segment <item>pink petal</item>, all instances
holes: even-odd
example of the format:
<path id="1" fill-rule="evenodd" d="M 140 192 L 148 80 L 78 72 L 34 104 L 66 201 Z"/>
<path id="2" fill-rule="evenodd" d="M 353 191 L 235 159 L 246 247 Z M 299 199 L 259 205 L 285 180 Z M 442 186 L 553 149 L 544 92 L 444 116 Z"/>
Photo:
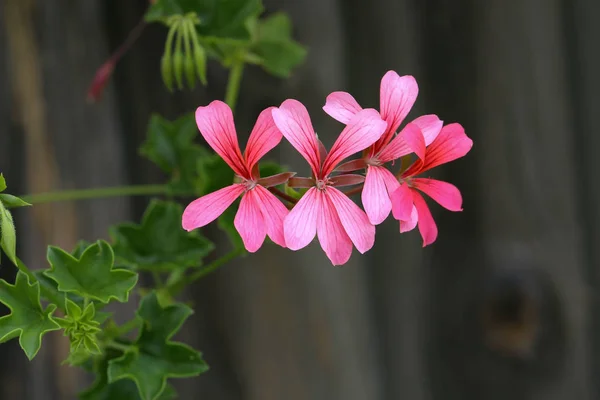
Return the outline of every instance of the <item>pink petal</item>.
<path id="1" fill-rule="evenodd" d="M 276 146 L 282 140 L 282 135 L 273 120 L 272 111 L 276 107 L 269 107 L 261 112 L 251 133 L 245 150 L 245 157 L 247 161 L 248 168 L 251 170 L 256 163 L 268 152 Z"/>
<path id="2" fill-rule="evenodd" d="M 425 178 L 415 178 L 413 181 L 414 188 L 415 187 L 428 195 L 439 204 L 443 207 L 451 211 L 462 211 L 462 197 L 458 188 L 452 184 L 442 181 Z"/>
<path id="3" fill-rule="evenodd" d="M 425 155 L 425 144 L 422 132 L 417 125 L 410 123 L 381 151 L 377 158 L 379 161 L 386 162 L 392 161 L 411 153 L 414 152 L 422 159 Z"/>
<path id="4" fill-rule="evenodd" d="M 370 222 L 366 214 L 350 199 L 340 191 L 332 187 L 327 187 L 325 192 L 327 196 L 331 201 L 335 207 L 340 220 L 343 226 L 345 231 L 352 241 L 360 253 L 364 253 L 373 247 L 375 236 L 375 228 Z"/>
<path id="5" fill-rule="evenodd" d="M 438 234 L 438 230 L 435 222 L 432 216 L 428 206 L 423 198 L 417 191 L 413 190 L 412 192 L 413 196 L 413 201 L 418 213 L 418 227 L 420 232 L 423 239 L 423 247 L 424 247 L 432 243 L 436 240 Z"/>
<path id="6" fill-rule="evenodd" d="M 383 174 L 386 169 L 382 167 L 372 166 L 368 166 L 367 173 L 361 197 L 362 203 L 370 222 L 375 225 L 382 223 L 388 216 L 392 208 L 392 204 L 388 193 Z"/>
<path id="7" fill-rule="evenodd" d="M 262 245 L 266 236 L 266 230 L 264 220 L 260 208 L 259 201 L 254 190 L 248 190 L 242 197 L 239 208 L 234 220 L 234 226 L 239 233 L 243 241 L 245 248 L 250 252 L 256 252 Z"/>
<path id="8" fill-rule="evenodd" d="M 341 222 L 336 208 L 327 194 L 328 190 L 324 193 L 319 190 L 318 195 L 321 206 L 318 216 L 318 221 L 317 232 L 319 241 L 323 249 L 333 265 L 341 265 L 346 263 L 351 256 L 352 250 L 352 243 Z"/>
<path id="9" fill-rule="evenodd" d="M 380 110 L 381 116 L 387 123 L 387 128 L 386 132 L 376 144 L 377 149 L 383 147 L 392 137 L 404 119 L 410 111 L 416 100 L 418 93 L 418 86 L 416 80 L 411 76 L 399 76 L 395 71 L 388 71 L 382 79 L 380 87 Z"/>
<path id="10" fill-rule="evenodd" d="M 348 124 L 353 116 L 363 109 L 357 102 L 352 95 L 348 93 L 339 91 L 340 92 L 334 92 L 327 96 L 326 103 L 323 109 L 327 114 L 341 123 Z"/>
<path id="11" fill-rule="evenodd" d="M 363 150 L 371 145 L 379 138 L 386 128 L 386 123 L 380 117 L 379 113 L 373 109 L 366 109 L 361 111 L 354 116 L 333 145 L 323 165 L 323 175 L 326 176 L 343 160 L 353 154 Z"/>
<path id="12" fill-rule="evenodd" d="M 315 133 L 307 110 L 301 102 L 290 99 L 283 102 L 280 107 L 272 110 L 272 116 L 277 127 L 283 135 L 292 145 L 308 162 L 315 175 L 317 175 L 320 169 L 321 161 L 319 153 L 319 147 Z"/>
<path id="13" fill-rule="evenodd" d="M 413 207 L 413 202 L 411 190 L 407 184 L 403 183 L 395 191 L 390 193 L 390 198 L 392 205 L 392 212 L 395 219 L 402 221 L 406 221 L 410 219 L 411 215 L 411 211 Z"/>
<path id="14" fill-rule="evenodd" d="M 256 200 L 260 208 L 266 228 L 266 232 L 273 242 L 283 247 L 286 247 L 283 229 L 284 221 L 289 212 L 289 211 L 276 196 L 260 185 L 258 185 L 251 191 L 255 193 Z"/>
<path id="15" fill-rule="evenodd" d="M 404 233 L 413 230 L 416 226 L 418 222 L 418 213 L 416 208 L 413 204 L 410 216 L 411 217 L 407 220 L 400 220 L 400 233 Z"/>
<path id="16" fill-rule="evenodd" d="M 442 164 L 455 160 L 464 156 L 469 152 L 474 142 L 465 134 L 464 129 L 460 124 L 454 123 L 443 127 L 440 133 L 427 149 L 424 163 L 419 172 L 423 172 Z"/>
<path id="17" fill-rule="evenodd" d="M 288 248 L 292 250 L 298 250 L 307 246 L 312 241 L 315 236 L 317 228 L 317 221 L 320 208 L 320 204 L 318 196 L 319 191 L 315 187 L 311 187 L 289 213 L 284 221 L 284 232 L 285 242 Z"/>
<path id="18" fill-rule="evenodd" d="M 246 168 L 245 163 L 242 157 L 237 138 L 232 112 L 228 105 L 220 101 L 214 101 L 205 107 L 198 107 L 195 114 L 196 122 L 201 134 L 214 151 L 217 152 L 238 175 L 249 178 L 250 176 L 250 170 Z"/>
<path id="19" fill-rule="evenodd" d="M 410 123 L 417 125 L 421 129 L 424 139 L 426 146 L 429 146 L 435 139 L 439 134 L 443 126 L 443 122 L 436 115 L 430 114 L 432 115 L 424 115 L 417 118 Z"/>
<path id="20" fill-rule="evenodd" d="M 182 218 L 182 228 L 188 231 L 204 226 L 213 221 L 218 217 L 243 193 L 245 189 L 244 185 L 237 184 L 226 187 L 197 199 L 188 205 L 184 211 Z"/>
<path id="21" fill-rule="evenodd" d="M 398 180 L 390 171 L 383 167 L 380 171 L 383 177 L 383 179 L 386 185 L 388 193 L 392 193 L 400 187 L 400 184 Z"/>

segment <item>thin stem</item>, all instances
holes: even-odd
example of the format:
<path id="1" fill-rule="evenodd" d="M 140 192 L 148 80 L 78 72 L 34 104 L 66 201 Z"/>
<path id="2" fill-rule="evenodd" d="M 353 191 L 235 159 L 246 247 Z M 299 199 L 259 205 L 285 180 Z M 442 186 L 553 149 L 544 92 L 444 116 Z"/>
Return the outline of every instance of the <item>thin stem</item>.
<path id="1" fill-rule="evenodd" d="M 142 18 L 129 34 L 127 38 L 111 56 L 111 59 L 115 60 L 115 61 L 119 59 L 128 51 L 141 35 L 144 29 L 147 25 L 147 22 Z"/>
<path id="2" fill-rule="evenodd" d="M 299 201 L 298 200 L 291 196 L 278 189 L 275 187 L 271 187 L 267 189 L 270 191 L 281 198 L 291 203 L 291 204 L 295 204 Z"/>
<path id="3" fill-rule="evenodd" d="M 136 317 L 131 320 L 128 321 L 122 325 L 118 326 L 117 330 L 118 332 L 118 336 L 122 336 L 139 327 L 142 321 L 137 317 Z"/>
<path id="4" fill-rule="evenodd" d="M 17 257 L 17 267 L 19 270 L 27 275 L 31 283 L 39 282 L 40 292 L 41 296 L 47 300 L 51 303 L 56 305 L 60 310 L 64 312 L 64 297 L 54 290 L 47 287 L 47 282 L 43 281 L 39 281 L 33 272 Z"/>
<path id="5" fill-rule="evenodd" d="M 117 342 L 114 340 L 110 340 L 105 343 L 104 346 L 108 348 L 112 348 L 120 351 L 124 353 L 128 352 L 133 347 L 130 345 Z"/>
<path id="6" fill-rule="evenodd" d="M 227 86 L 226 90 L 225 101 L 233 111 L 234 111 L 238 96 L 245 61 L 241 60 L 234 61 L 230 72 Z"/>
<path id="7" fill-rule="evenodd" d="M 102 198 L 142 195 L 151 195 L 166 194 L 168 190 L 166 185 L 160 185 L 152 184 L 150 185 L 140 185 L 113 187 L 82 189 L 69 190 L 43 193 L 21 196 L 24 201 L 34 204 L 78 200 Z"/>
<path id="8" fill-rule="evenodd" d="M 232 260 L 244 253 L 244 249 L 236 248 L 218 259 L 213 261 L 205 267 L 200 269 L 194 273 L 186 277 L 184 275 L 179 281 L 175 282 L 168 288 L 168 292 L 174 296 L 180 292 L 185 286 L 194 282 L 208 275 L 227 263 Z"/>

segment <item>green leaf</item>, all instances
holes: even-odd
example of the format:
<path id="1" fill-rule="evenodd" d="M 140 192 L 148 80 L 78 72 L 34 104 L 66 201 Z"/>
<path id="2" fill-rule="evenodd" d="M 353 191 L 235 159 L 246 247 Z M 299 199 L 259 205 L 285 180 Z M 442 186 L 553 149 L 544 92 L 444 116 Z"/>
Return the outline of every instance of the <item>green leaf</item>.
<path id="1" fill-rule="evenodd" d="M 0 194 L 0 202 L 2 202 L 7 209 L 20 207 L 27 206 L 31 206 L 31 204 L 26 202 L 23 200 L 15 196 L 8 194 Z"/>
<path id="2" fill-rule="evenodd" d="M 0 173 L 0 192 L 4 191 L 7 188 L 6 181 L 2 173 Z"/>
<path id="3" fill-rule="evenodd" d="M 138 269 L 158 271 L 172 271 L 177 269 L 200 266 L 202 259 L 214 249 L 213 243 L 196 232 L 185 232 L 181 226 L 181 222 L 183 211 L 182 206 L 176 203 L 155 200 L 150 203 L 143 217 L 140 225 L 125 223 L 111 228 L 111 235 L 115 242 L 114 248 L 118 259 L 122 262 Z"/>
<path id="4" fill-rule="evenodd" d="M 101 331 L 100 326 L 100 322 L 96 317 L 96 312 L 94 303 L 90 303 L 83 309 L 76 303 L 68 299 L 65 300 L 67 315 L 63 318 L 56 318 L 56 320 L 64 330 L 64 334 L 69 337 L 70 343 L 70 354 L 65 362 L 74 365 L 79 365 L 86 361 L 90 356 L 102 354 L 98 344 L 98 340 L 96 335 Z"/>
<path id="5" fill-rule="evenodd" d="M 265 19 L 260 21 L 257 27 L 256 39 L 251 50 L 261 61 L 260 63 L 266 71 L 276 76 L 284 78 L 289 77 L 293 69 L 304 62 L 307 54 L 307 49 L 292 39 L 292 25 L 288 16 L 283 13 L 277 13 Z"/>
<path id="6" fill-rule="evenodd" d="M 108 374 L 109 382 L 116 382 L 122 379 L 128 379 L 134 381 L 139 391 L 142 400 L 151 400 L 158 399 L 165 389 L 168 378 L 180 378 L 196 376 L 207 371 L 208 367 L 202 358 L 200 353 L 185 344 L 171 341 L 172 336 L 178 331 L 184 322 L 193 312 L 188 306 L 178 303 L 162 308 L 154 292 L 142 299 L 138 314 L 143 319 L 144 324 L 137 339 L 133 345 L 135 349 L 125 353 L 122 357 L 109 361 Z"/>
<path id="7" fill-rule="evenodd" d="M 17 264 L 16 253 L 16 233 L 14 223 L 11 214 L 9 210 L 5 208 L 2 202 L 0 202 L 0 246 L 4 252 L 8 257 L 15 265 Z"/>
<path id="8" fill-rule="evenodd" d="M 250 37 L 246 24 L 248 19 L 261 13 L 263 9 L 261 0 L 233 0 L 219 1 L 213 0 L 209 1 L 187 0 L 158 0 L 149 8 L 145 15 L 145 19 L 149 22 L 160 21 L 165 21 L 168 17 L 176 15 L 184 15 L 191 12 L 195 12 L 201 21 L 197 31 L 204 36 L 212 36 L 246 40 Z"/>
<path id="9" fill-rule="evenodd" d="M 169 121 L 158 115 L 153 115 L 150 120 L 147 131 L 147 138 L 140 148 L 140 154 L 157 164 L 162 170 L 171 175 L 170 188 L 173 193 L 186 195 L 197 194 L 198 178 L 197 161 L 208 153 L 201 147 L 193 143 L 193 139 L 197 136 L 198 132 L 193 113 L 189 113 L 174 121 Z"/>
<path id="10" fill-rule="evenodd" d="M 140 398 L 137 387 L 133 381 L 124 379 L 111 383 L 108 382 L 108 376 L 107 372 L 109 360 L 121 355 L 122 353 L 110 350 L 106 356 L 96 363 L 94 370 L 96 375 L 96 380 L 89 389 L 79 394 L 80 400 L 139 400 Z M 176 398 L 177 394 L 175 390 L 172 386 L 167 384 L 166 388 L 156 400 L 171 400 Z"/>
<path id="11" fill-rule="evenodd" d="M 122 269 L 113 269 L 114 255 L 112 248 L 107 242 L 100 240 L 86 249 L 81 256 L 77 258 L 57 247 L 49 246 L 47 256 L 49 262 L 52 267 L 44 274 L 58 283 L 58 290 L 107 303 L 112 299 L 125 303 L 128 299 L 129 293 L 137 283 L 138 277 L 135 272 Z"/>
<path id="12" fill-rule="evenodd" d="M 88 247 L 92 245 L 92 243 L 85 240 L 80 240 L 76 243 L 75 247 L 71 253 L 75 258 L 81 258 L 81 257 L 83 253 Z"/>
<path id="13" fill-rule="evenodd" d="M 28 278 L 23 272 L 19 271 L 16 277 L 16 283 L 12 285 L 0 279 L 0 301 L 10 309 L 11 313 L 0 318 L 0 343 L 4 342 L 13 338 L 19 337 L 19 344 L 29 359 L 33 359 L 41 347 L 42 336 L 47 332 L 60 329 L 58 323 L 53 319 L 52 314 L 57 307 L 51 303 L 46 309 L 42 308 L 40 301 L 40 288 L 37 282 L 31 284 Z"/>

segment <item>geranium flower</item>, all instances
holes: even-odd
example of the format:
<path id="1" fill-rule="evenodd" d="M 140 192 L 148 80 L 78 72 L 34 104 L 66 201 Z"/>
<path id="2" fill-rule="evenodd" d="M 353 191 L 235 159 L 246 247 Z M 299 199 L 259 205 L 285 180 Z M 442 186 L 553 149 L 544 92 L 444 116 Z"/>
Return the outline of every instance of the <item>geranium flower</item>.
<path id="1" fill-rule="evenodd" d="M 436 240 L 438 232 L 437 226 L 425 201 L 419 192 L 425 193 L 443 207 L 451 211 L 462 211 L 462 199 L 459 189 L 449 183 L 433 179 L 414 177 L 439 165 L 444 164 L 464 156 L 472 149 L 473 142 L 465 133 L 464 129 L 460 124 L 454 123 L 443 127 L 433 142 L 426 149 L 423 142 L 417 151 L 423 155 L 401 175 L 402 184 L 395 191 L 391 193 L 392 211 L 394 218 L 400 220 L 400 232 L 410 231 L 418 224 L 419 230 L 423 239 L 423 246 L 429 245 Z"/>
<path id="2" fill-rule="evenodd" d="M 394 137 L 395 133 L 411 109 L 416 100 L 418 93 L 418 86 L 415 79 L 411 76 L 399 76 L 395 71 L 389 71 L 382 78 L 380 88 L 380 110 L 381 118 L 387 122 L 387 127 L 382 137 L 366 150 L 362 159 L 351 161 L 339 167 L 338 171 L 352 171 L 366 167 L 367 172 L 361 199 L 366 212 L 371 222 L 376 225 L 384 221 L 388 216 L 392 208 L 390 196 L 399 186 L 398 180 L 383 165 L 422 148 L 421 143 L 430 144 L 439 133 L 443 123 L 436 115 L 424 115 L 407 124 L 398 135 Z M 345 92 L 334 92 L 329 95 L 323 108 L 329 115 L 340 122 L 347 124 L 353 116 L 362 109 L 353 96 Z"/>
<path id="3" fill-rule="evenodd" d="M 286 245 L 293 250 L 304 248 L 317 236 L 324 251 L 334 265 L 346 264 L 351 255 L 353 242 L 359 252 L 364 253 L 374 245 L 375 228 L 369 221 L 367 215 L 351 200 L 339 190 L 334 187 L 362 182 L 362 177 L 355 175 L 330 176 L 336 166 L 347 157 L 368 147 L 381 137 L 386 128 L 386 124 L 374 109 L 362 110 L 348 120 L 348 124 L 333 145 L 328 154 L 321 154 L 320 146 L 306 108 L 297 100 L 287 100 L 272 112 L 275 123 L 283 135 L 311 166 L 313 178 L 294 178 L 296 182 L 304 182 L 309 189 L 295 206 L 284 221 L 284 234 Z"/>
<path id="4" fill-rule="evenodd" d="M 201 134 L 213 150 L 232 168 L 236 175 L 236 183 L 202 197 L 189 204 L 183 213 L 182 222 L 183 228 L 188 231 L 204 226 L 218 218 L 240 195 L 242 196 L 239 208 L 234 219 L 234 225 L 242 238 L 246 249 L 250 252 L 255 252 L 260 248 L 267 234 L 278 245 L 285 247 L 285 241 L 283 233 L 283 222 L 289 210 L 270 192 L 265 188 L 286 182 L 293 173 L 285 173 L 261 179 L 258 173 L 258 160 L 279 143 L 282 136 L 273 121 L 272 114 L 273 107 L 266 109 L 260 114 L 248 140 L 247 146 L 243 157 L 239 147 L 232 112 L 228 105 L 220 101 L 214 101 L 205 107 L 199 107 L 195 112 L 196 122 Z"/>

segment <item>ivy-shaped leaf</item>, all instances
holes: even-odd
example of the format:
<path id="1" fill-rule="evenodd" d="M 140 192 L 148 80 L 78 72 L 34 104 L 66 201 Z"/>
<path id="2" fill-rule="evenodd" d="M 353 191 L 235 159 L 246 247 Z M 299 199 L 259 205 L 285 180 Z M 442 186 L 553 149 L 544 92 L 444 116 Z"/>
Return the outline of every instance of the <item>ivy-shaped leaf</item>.
<path id="1" fill-rule="evenodd" d="M 177 203 L 154 200 L 150 204 L 143 217 L 140 225 L 125 223 L 111 228 L 111 235 L 115 242 L 114 248 L 118 259 L 126 264 L 140 269 L 158 271 L 172 271 L 177 269 L 200 266 L 202 259 L 214 249 L 213 243 L 196 232 L 185 232 L 180 225 L 183 211 L 182 206 Z"/>
<path id="2" fill-rule="evenodd" d="M 107 303 L 112 299 L 125 303 L 128 299 L 129 293 L 136 285 L 138 278 L 137 273 L 127 270 L 114 268 L 114 254 L 112 248 L 107 242 L 100 240 L 86 249 L 81 256 L 77 258 L 57 247 L 49 246 L 47 256 L 51 268 L 45 272 L 45 275 L 57 282 L 60 291 L 74 294 Z"/>
<path id="3" fill-rule="evenodd" d="M 155 293 L 151 293 L 142 299 L 137 315 L 143 319 L 144 324 L 137 339 L 132 346 L 132 350 L 125 353 L 122 357 L 109 361 L 108 374 L 109 382 L 117 382 L 123 379 L 128 379 L 134 381 L 139 391 L 142 400 L 157 400 L 166 388 L 168 378 L 182 378 L 196 376 L 207 371 L 208 367 L 201 357 L 201 353 L 182 343 L 174 342 L 170 340 L 180 328 L 184 322 L 193 312 L 188 306 L 178 303 L 163 308 L 159 303 Z"/>
<path id="4" fill-rule="evenodd" d="M 283 13 L 276 13 L 262 20 L 259 20 L 256 26 L 256 31 L 251 52 L 257 56 L 263 68 L 270 73 L 279 77 L 286 78 L 290 76 L 293 69 L 305 61 L 307 53 L 307 49 L 292 39 L 292 25 L 288 16 Z"/>
<path id="5" fill-rule="evenodd" d="M 147 130 L 147 138 L 140 148 L 140 153 L 156 164 L 165 172 L 171 175 L 169 186 L 174 194 L 188 195 L 197 193 L 198 179 L 197 160 L 203 157 L 207 154 L 203 148 L 193 143 L 194 138 L 198 135 L 198 131 L 193 113 L 189 113 L 174 121 L 169 121 L 158 115 L 153 115 L 149 122 Z"/>
<path id="6" fill-rule="evenodd" d="M 109 361 L 123 354 L 113 350 L 108 350 L 106 356 L 99 360 L 96 364 L 94 368 L 96 379 L 90 388 L 79 394 L 79 400 L 140 400 L 140 396 L 135 383 L 131 380 L 124 379 L 111 383 L 108 382 L 108 376 L 107 371 Z M 156 400 L 171 400 L 177 397 L 176 391 L 172 386 L 167 384 L 166 388 Z"/>
<path id="7" fill-rule="evenodd" d="M 27 275 L 19 271 L 14 286 L 0 279 L 0 302 L 8 307 L 12 313 L 0 318 L 0 343 L 4 342 L 13 338 L 19 337 L 19 343 L 29 360 L 33 359 L 41 347 L 42 336 L 47 332 L 60 329 L 58 323 L 54 320 L 52 315 L 56 308 L 53 304 L 48 305 L 46 309 L 42 308 L 40 301 L 40 290 L 38 282 L 30 283 Z"/>

